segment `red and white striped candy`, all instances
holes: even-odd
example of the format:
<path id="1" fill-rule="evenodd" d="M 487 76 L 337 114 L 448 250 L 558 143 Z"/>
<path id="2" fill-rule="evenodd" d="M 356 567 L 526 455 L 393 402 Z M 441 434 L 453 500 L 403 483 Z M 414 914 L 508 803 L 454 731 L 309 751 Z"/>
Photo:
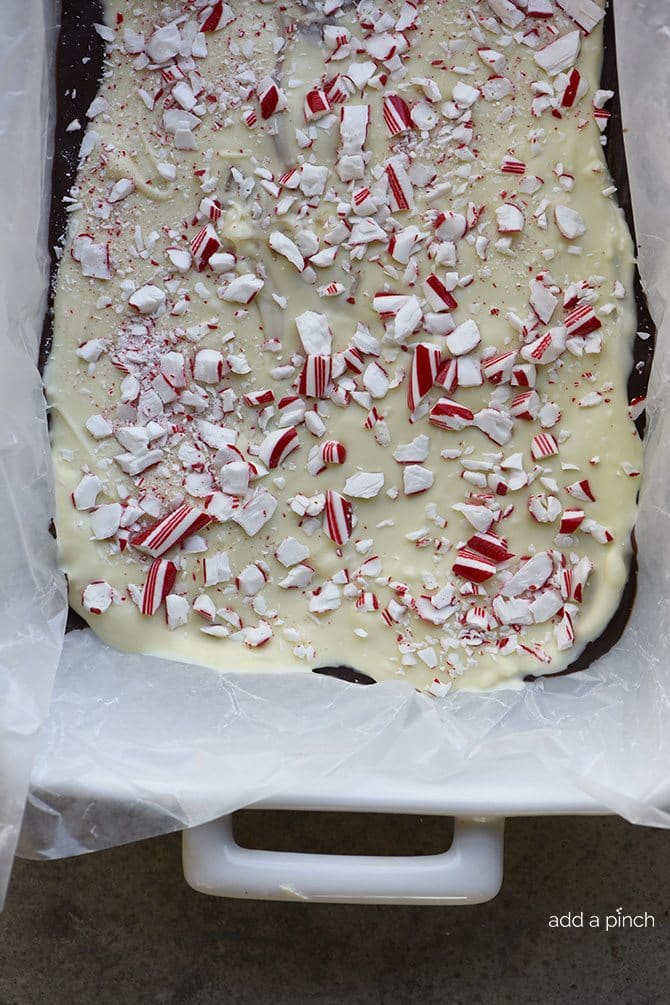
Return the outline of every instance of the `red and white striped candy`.
<path id="1" fill-rule="evenodd" d="M 517 354 L 516 350 L 512 350 L 489 358 L 482 362 L 482 368 L 484 375 L 489 382 L 495 385 L 502 383 L 506 383 L 510 381 Z"/>
<path id="2" fill-rule="evenodd" d="M 536 367 L 532 364 L 514 364 L 512 371 L 511 385 L 515 386 L 526 387 L 531 387 L 535 386 L 537 375 Z"/>
<path id="3" fill-rule="evenodd" d="M 471 551 L 488 559 L 497 564 L 507 561 L 513 557 L 513 553 L 509 552 L 506 539 L 490 532 L 486 533 L 479 532 L 472 536 L 467 542 L 467 548 Z"/>
<path id="4" fill-rule="evenodd" d="M 559 624 L 555 625 L 553 630 L 557 643 L 558 650 L 561 651 L 571 648 L 574 643 L 575 637 L 575 632 L 572 618 L 568 610 L 564 609 Z"/>
<path id="5" fill-rule="evenodd" d="M 396 31 L 403 32 L 416 29 L 418 20 L 418 12 L 417 5 L 411 2 L 411 0 L 406 0 L 402 6 L 399 17 L 395 25 Z"/>
<path id="6" fill-rule="evenodd" d="M 333 440 L 328 440 L 319 445 L 320 456 L 322 460 L 326 465 L 335 464 L 342 464 L 346 459 L 347 452 L 343 443 Z"/>
<path id="7" fill-rule="evenodd" d="M 210 258 L 214 254 L 222 247 L 217 234 L 214 228 L 211 224 L 206 224 L 193 238 L 190 244 L 190 248 L 193 259 L 197 267 L 198 271 L 202 271 L 206 268 Z"/>
<path id="8" fill-rule="evenodd" d="M 484 212 L 486 207 L 483 205 L 477 205 L 472 202 L 469 202 L 466 210 L 466 218 L 467 230 L 470 231 L 476 226 Z"/>
<path id="9" fill-rule="evenodd" d="M 561 570 L 560 583 L 561 595 L 566 600 L 574 600 L 580 604 L 583 599 L 583 590 L 594 567 L 590 560 L 584 556 L 576 565 L 571 568 L 565 568 Z"/>
<path id="10" fill-rule="evenodd" d="M 536 418 L 539 412 L 541 402 L 538 394 L 533 388 L 520 393 L 513 398 L 510 407 L 511 414 L 517 418 L 528 420 L 532 420 Z"/>
<path id="11" fill-rule="evenodd" d="M 399 135 L 413 128 L 409 105 L 400 95 L 392 94 L 384 98 L 383 103 L 383 118 L 391 137 Z"/>
<path id="12" fill-rule="evenodd" d="M 326 469 L 328 465 L 343 463 L 346 458 L 346 449 L 343 444 L 338 441 L 326 441 L 313 447 L 309 454 L 308 461 L 306 466 L 308 471 L 312 476 L 316 476 Z"/>
<path id="13" fill-rule="evenodd" d="M 165 598 L 170 592 L 175 581 L 177 573 L 177 567 L 172 561 L 156 558 L 151 564 L 148 575 L 141 592 L 140 603 L 140 613 L 144 616 L 151 616 L 156 613 Z"/>
<path id="14" fill-rule="evenodd" d="M 454 574 L 470 582 L 477 583 L 483 583 L 496 574 L 496 564 L 484 556 L 465 548 L 458 550 L 458 557 L 452 568 Z"/>
<path id="15" fill-rule="evenodd" d="M 566 334 L 564 326 L 557 326 L 522 348 L 521 353 L 524 359 L 530 363 L 546 365 L 555 361 L 565 349 Z"/>
<path id="16" fill-rule="evenodd" d="M 288 170 L 278 178 L 278 184 L 286 188 L 293 190 L 298 189 L 300 182 L 300 172 L 298 168 L 293 167 Z"/>
<path id="17" fill-rule="evenodd" d="M 409 295 L 390 292 L 380 292 L 373 295 L 372 309 L 379 314 L 382 319 L 388 319 L 396 317 L 400 310 L 407 305 L 410 299 Z"/>
<path id="18" fill-rule="evenodd" d="M 220 0 L 211 7 L 207 9 L 205 13 L 205 18 L 200 26 L 200 31 L 204 33 L 212 33 L 218 31 L 232 22 L 235 18 L 235 14 L 229 5 Z"/>
<path id="19" fill-rule="evenodd" d="M 144 530 L 130 539 L 130 543 L 139 550 L 156 558 L 177 544 L 185 537 L 202 529 L 211 522 L 212 517 L 198 509 L 184 503 L 153 526 Z"/>
<path id="20" fill-rule="evenodd" d="M 359 374 L 362 373 L 365 368 L 365 361 L 362 353 L 357 347 L 350 346 L 341 353 L 348 369 L 355 373 Z"/>
<path id="21" fill-rule="evenodd" d="M 348 45 L 351 37 L 350 31 L 346 27 L 328 24 L 323 27 L 323 41 L 325 46 L 330 52 L 335 53 L 343 46 Z M 327 14 L 332 12 L 326 11 Z"/>
<path id="22" fill-rule="evenodd" d="M 593 113 L 597 125 L 600 131 L 604 132 L 611 116 L 610 112 L 604 109 L 600 109 L 596 108 Z"/>
<path id="23" fill-rule="evenodd" d="M 332 370 L 332 356 L 320 354 L 307 356 L 298 381 L 298 393 L 306 397 L 321 398 L 326 397 L 330 383 Z"/>
<path id="24" fill-rule="evenodd" d="M 473 423 L 474 413 L 467 407 L 447 398 L 440 398 L 429 413 L 429 423 L 446 430 L 460 430 Z"/>
<path id="25" fill-rule="evenodd" d="M 534 460 L 538 460 L 544 457 L 553 456 L 559 454 L 559 448 L 556 440 L 552 434 L 544 433 L 533 436 L 531 443 L 531 453 Z"/>
<path id="26" fill-rule="evenodd" d="M 450 393 L 453 393 L 458 385 L 458 361 L 454 358 L 448 358 L 439 369 L 435 379 L 435 384 L 443 388 Z"/>
<path id="27" fill-rule="evenodd" d="M 344 284 L 334 281 L 318 288 L 319 295 L 323 297 L 332 297 L 339 296 L 346 291 Z"/>
<path id="28" fill-rule="evenodd" d="M 566 329 L 567 337 L 584 336 L 603 327 L 601 322 L 594 312 L 592 305 L 588 304 L 582 304 L 570 312 L 566 317 L 563 323 Z"/>
<path id="29" fill-rule="evenodd" d="M 267 119 L 275 113 L 286 108 L 286 99 L 271 77 L 265 77 L 260 82 L 258 86 L 258 98 L 260 106 L 261 115 L 263 119 Z"/>
<path id="30" fill-rule="evenodd" d="M 394 158 L 386 164 L 386 175 L 388 180 L 391 212 L 407 211 L 413 207 L 413 191 L 410 178 L 399 158 Z"/>
<path id="31" fill-rule="evenodd" d="M 333 542 L 339 545 L 345 544 L 350 538 L 353 527 L 353 509 L 351 504 L 345 497 L 334 491 L 330 490 L 326 494 L 326 501 L 324 515 L 324 531 Z"/>
<path id="32" fill-rule="evenodd" d="M 211 197 L 204 197 L 199 204 L 199 212 L 202 218 L 208 219 L 214 223 L 220 219 L 222 214 L 222 205 L 218 199 Z"/>
<path id="33" fill-rule="evenodd" d="M 377 597 L 372 591 L 365 591 L 356 598 L 355 605 L 358 610 L 369 612 L 375 611 L 379 609 L 379 605 Z"/>
<path id="34" fill-rule="evenodd" d="M 596 500 L 589 483 L 588 479 L 584 479 L 566 486 L 565 491 L 575 498 L 585 501 L 595 502 Z"/>
<path id="35" fill-rule="evenodd" d="M 372 215 L 377 212 L 377 206 L 372 198 L 370 189 L 365 186 L 353 192 L 352 201 L 352 208 L 355 214 L 359 216 L 367 216 Z"/>
<path id="36" fill-rule="evenodd" d="M 503 159 L 500 171 L 505 173 L 524 175 L 526 168 L 526 164 L 522 161 L 507 154 Z"/>
<path id="37" fill-rule="evenodd" d="M 318 88 L 314 88 L 305 94 L 304 111 L 306 121 L 315 121 L 327 115 L 331 110 L 331 105 L 324 91 Z"/>
<path id="38" fill-rule="evenodd" d="M 286 429 L 280 429 L 267 434 L 259 449 L 259 456 L 269 469 L 275 468 L 280 464 L 295 450 L 300 446 L 298 434 L 294 426 Z"/>
<path id="39" fill-rule="evenodd" d="M 388 252 L 398 263 L 407 265 L 418 244 L 421 239 L 421 234 L 417 227 L 409 226 L 391 235 L 388 246 Z"/>
<path id="40" fill-rule="evenodd" d="M 353 89 L 354 85 L 350 78 L 338 73 L 336 76 L 327 81 L 324 85 L 324 91 L 328 100 L 331 105 L 346 101 Z"/>
<path id="41" fill-rule="evenodd" d="M 604 16 L 604 10 L 593 0 L 557 0 L 558 5 L 587 35 L 595 27 Z"/>
<path id="42" fill-rule="evenodd" d="M 567 75 L 567 81 L 560 95 L 560 99 L 562 107 L 572 107 L 578 99 L 586 90 L 586 85 L 581 88 L 582 80 L 581 73 L 575 68 L 573 68 Z"/>
<path id="43" fill-rule="evenodd" d="M 571 534 L 578 529 L 585 516 L 585 511 L 578 509 L 565 509 L 562 514 L 559 527 L 559 534 Z"/>
<path id="44" fill-rule="evenodd" d="M 458 305 L 456 300 L 446 287 L 444 283 L 437 275 L 432 274 L 427 277 L 423 284 L 424 295 L 431 309 L 437 312 L 441 312 L 456 308 Z"/>
<path id="45" fill-rule="evenodd" d="M 249 407 L 260 407 L 271 404 L 275 401 L 275 396 L 273 390 L 270 388 L 249 392 L 243 396 L 244 403 Z"/>
<path id="46" fill-rule="evenodd" d="M 467 226 L 467 222 L 466 217 L 462 214 L 451 211 L 439 212 L 434 221 L 435 234 L 439 239 L 445 241 L 456 241 L 463 237 L 466 232 Z"/>
<path id="47" fill-rule="evenodd" d="M 413 412 L 430 391 L 435 381 L 440 364 L 441 354 L 439 347 L 431 343 L 418 343 L 415 347 L 411 365 L 407 394 L 407 403 L 409 411 Z"/>

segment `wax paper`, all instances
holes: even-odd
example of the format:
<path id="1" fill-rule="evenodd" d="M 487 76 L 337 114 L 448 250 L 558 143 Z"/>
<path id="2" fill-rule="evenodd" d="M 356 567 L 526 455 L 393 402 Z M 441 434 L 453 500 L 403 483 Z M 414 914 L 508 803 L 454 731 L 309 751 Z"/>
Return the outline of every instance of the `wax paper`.
<path id="1" fill-rule="evenodd" d="M 49 265 L 45 208 L 49 166 L 52 113 L 50 92 L 55 37 L 53 4 L 43 0 L 3 5 L 0 44 L 0 203 L 2 207 L 2 237 L 0 241 L 0 588 L 0 899 L 2 903 L 20 826 L 37 734 L 47 712 L 51 687 L 61 649 L 65 620 L 65 584 L 55 565 L 55 543 L 49 529 L 53 507 L 51 496 L 52 480 L 44 404 L 36 361 L 46 302 L 46 281 Z"/>
<path id="2" fill-rule="evenodd" d="M 670 35 L 666 5 L 652 0 L 620 0 L 615 4 L 621 96 L 641 271 L 658 331 L 658 347 L 648 397 L 645 470 L 637 529 L 640 568 L 637 600 L 621 642 L 584 672 L 489 694 L 454 692 L 439 700 L 417 693 L 401 680 L 364 688 L 309 674 L 261 675 L 220 674 L 210 670 L 111 650 L 88 630 L 71 632 L 65 639 L 49 716 L 40 735 L 19 852 L 27 857 L 50 858 L 76 854 L 191 826 L 263 799 L 315 790 L 340 778 L 343 793 L 378 779 L 411 789 L 412 784 L 443 786 L 450 777 L 496 760 L 536 760 L 592 798 L 594 804 L 641 824 L 670 826 L 670 603 L 670 491 L 669 364 L 670 328 L 664 316 L 670 284 L 670 135 L 663 124 L 670 121 L 669 95 Z M 46 529 L 51 502 L 49 463 L 35 358 L 37 304 L 43 300 L 30 244 L 32 288 L 18 291 L 29 303 L 33 328 L 2 324 L 3 351 L 18 357 L 11 379 L 11 399 L 3 400 L 3 477 L 8 453 L 13 469 L 4 480 L 5 503 L 1 534 L 8 544 L 5 578 L 11 585 L 11 609 L 3 608 L 3 673 L 16 692 L 14 704 L 21 729 L 39 719 L 60 640 L 66 600 Z M 4 707 L 0 740 L 6 755 L 19 746 L 16 728 L 9 733 Z M 33 166 L 44 154 L 42 137 L 34 136 L 24 159 Z M 22 501 L 29 483 L 32 508 L 27 512 Z M 15 208 L 29 216 L 35 208 L 27 202 Z M 42 8 L 36 0 L 28 0 L 20 10 Z"/>

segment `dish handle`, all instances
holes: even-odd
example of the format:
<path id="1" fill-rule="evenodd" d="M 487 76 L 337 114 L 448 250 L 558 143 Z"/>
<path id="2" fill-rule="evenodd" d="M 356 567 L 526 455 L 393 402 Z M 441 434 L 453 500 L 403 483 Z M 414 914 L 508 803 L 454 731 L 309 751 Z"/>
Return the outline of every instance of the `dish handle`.
<path id="1" fill-rule="evenodd" d="M 234 838 L 232 814 L 184 831 L 182 837 L 182 854 L 184 874 L 187 883 L 197 891 L 215 896 L 270 900 L 381 904 L 454 905 L 483 903 L 496 896 L 502 884 L 504 817 L 455 817 L 452 846 L 440 854 L 412 856 L 366 856 L 268 851 L 240 847 Z"/>

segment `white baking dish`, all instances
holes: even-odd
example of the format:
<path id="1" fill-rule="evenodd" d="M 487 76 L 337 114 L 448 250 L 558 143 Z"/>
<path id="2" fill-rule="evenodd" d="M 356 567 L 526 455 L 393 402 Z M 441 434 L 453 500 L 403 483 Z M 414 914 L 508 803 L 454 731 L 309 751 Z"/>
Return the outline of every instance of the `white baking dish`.
<path id="1" fill-rule="evenodd" d="M 466 766 L 455 775 L 437 782 L 410 775 L 402 778 L 345 764 L 327 773 L 303 774 L 299 784 L 278 794 L 245 803 L 243 796 L 234 796 L 232 805 L 259 808 L 433 815 L 455 818 L 453 841 L 443 854 L 412 857 L 374 857 L 276 852 L 241 848 L 234 841 L 231 812 L 210 819 L 214 806 L 226 804 L 219 766 L 205 761 L 189 776 L 185 795 L 183 777 L 169 780 L 142 771 L 132 733 L 126 733 L 122 718 L 109 720 L 102 736 L 93 722 L 89 733 L 98 745 L 98 756 L 82 753 L 81 731 L 88 702 L 84 693 L 79 707 L 71 702 L 73 684 L 69 680 L 64 702 L 56 698 L 42 753 L 38 756 L 20 852 L 31 857 L 51 857 L 55 845 L 63 855 L 110 843 L 109 835 L 123 834 L 127 840 L 176 828 L 175 819 L 207 821 L 183 831 L 183 863 L 186 880 L 197 890 L 219 896 L 353 903 L 476 904 L 495 897 L 503 879 L 503 830 L 505 817 L 553 814 L 605 814 L 612 810 L 568 780 L 565 774 L 533 758 L 503 757 Z M 125 744 L 129 747 L 127 764 L 114 764 L 117 750 Z M 148 824 L 141 819 L 152 812 L 160 815 Z M 135 819 L 139 813 L 140 829 L 135 831 Z M 84 773 L 75 777 L 76 764 Z"/>
<path id="2" fill-rule="evenodd" d="M 410 748 L 404 717 L 388 745 L 384 771 L 351 740 L 362 719 L 342 717 L 340 751 L 338 726 L 327 720 L 328 756 L 297 758 L 310 732 L 288 738 L 287 769 L 277 786 L 256 767 L 266 749 L 259 740 L 232 770 L 211 733 L 182 736 L 192 717 L 193 684 L 179 687 L 172 665 L 146 661 L 105 650 L 88 663 L 67 640 L 50 718 L 42 734 L 20 849 L 25 858 L 56 858 L 183 828 L 185 876 L 195 888 L 217 895 L 373 903 L 476 903 L 494 897 L 502 881 L 502 833 L 504 816 L 618 813 L 637 823 L 669 826 L 670 706 L 665 641 L 670 635 L 670 491 L 666 472 L 670 428 L 662 404 L 668 392 L 666 354 L 656 355 L 648 455 L 659 463 L 648 464 L 639 539 L 641 560 L 640 598 L 621 644 L 587 673 L 527 689 L 522 698 L 506 692 L 489 700 L 502 710 L 492 725 L 477 705 L 448 719 L 437 747 L 435 712 L 425 719 L 435 748 L 429 762 L 403 763 Z M 44 262 L 18 263 L 11 247 L 0 272 L 18 317 L 0 318 L 0 338 L 10 354 L 0 401 L 14 423 L 6 422 L 0 452 L 9 502 L 0 540 L 9 571 L 0 621 L 4 646 L 0 651 L 0 752 L 7 767 L 7 810 L 0 801 L 0 892 L 22 802 L 35 735 L 43 718 L 62 634 L 64 598 L 47 529 L 50 506 L 46 427 L 40 410 L 33 347 L 41 320 Z M 656 108 L 663 99 L 670 49 L 666 10 L 650 0 L 617 5 L 624 114 L 629 128 L 629 161 L 642 261 L 654 316 L 663 319 L 670 267 L 662 258 L 670 230 L 670 217 L 658 210 L 670 204 L 670 153 L 664 130 L 648 131 L 641 109 Z M 259 807 L 433 814 L 458 818 L 453 845 L 444 855 L 395 859 L 277 853 L 239 849 L 232 838 L 230 812 L 251 805 Z M 43 163 L 44 103 L 39 81 L 17 120 L 34 123 L 35 129 L 13 129 L 15 157 Z M 29 63 L 17 46 L 33 44 L 45 30 L 42 0 L 30 0 L 25 9 L 15 4 L 14 70 L 7 84 L 22 79 L 21 66 L 39 64 L 42 54 Z M 37 233 L 36 179 L 27 199 L 20 181 L 27 174 L 8 172 L 4 192 L 16 215 L 8 222 L 17 233 Z M 363 687 L 355 700 L 374 720 L 374 704 L 390 692 Z M 286 716 L 275 738 L 268 729 L 264 743 L 284 743 L 291 718 Z M 256 710 L 251 702 L 239 719 L 251 735 Z M 7 151 L 15 121 L 9 109 Z M 31 500 L 14 493 L 30 484 Z M 24 31 L 29 8 L 35 31 Z M 414 738 L 424 719 L 411 719 Z M 204 719 L 208 713 L 206 692 L 200 702 Z M 416 698 L 398 706 L 416 711 Z M 258 771 L 249 785 L 239 775 Z M 460 742 L 449 748 L 450 729 Z"/>
<path id="3" fill-rule="evenodd" d="M 453 842 L 443 854 L 411 857 L 377 857 L 276 852 L 241 848 L 233 837 L 231 814 L 183 831 L 183 864 L 186 881 L 199 892 L 228 897 L 325 902 L 452 905 L 482 903 L 497 895 L 503 880 L 503 834 L 505 816 L 600 814 L 612 812 L 555 773 L 534 761 L 510 759 L 478 767 L 437 786 L 416 781 L 399 785 L 391 780 L 359 776 L 354 780 L 336 773 L 309 786 L 255 803 L 255 809 L 309 810 L 433 815 L 455 818 Z M 126 793 L 112 784 L 96 792 L 59 775 L 57 762 L 52 762 L 53 771 L 39 774 L 39 802 L 74 803 L 84 813 L 92 804 L 107 805 L 117 817 L 133 810 L 125 805 Z M 205 808 L 219 793 L 208 791 L 209 780 L 203 779 L 202 791 L 191 795 Z M 148 784 L 137 778 L 133 782 L 141 788 Z"/>
<path id="4" fill-rule="evenodd" d="M 258 809 L 329 810 L 426 814 L 455 817 L 452 846 L 442 854 L 412 857 L 374 857 L 273 852 L 242 848 L 235 842 L 230 815 L 183 832 L 183 868 L 188 883 L 201 892 L 220 896 L 349 903 L 461 905 L 486 902 L 497 895 L 503 880 L 503 837 L 505 816 L 529 816 L 551 814 L 597 814 L 609 812 L 561 778 L 538 765 L 509 760 L 458 777 L 442 787 L 424 786 L 420 781 L 403 789 L 390 781 L 385 789 L 376 779 L 371 786 L 363 777 L 352 791 L 334 780 L 320 781 L 313 791 L 305 790 L 257 804 Z"/>

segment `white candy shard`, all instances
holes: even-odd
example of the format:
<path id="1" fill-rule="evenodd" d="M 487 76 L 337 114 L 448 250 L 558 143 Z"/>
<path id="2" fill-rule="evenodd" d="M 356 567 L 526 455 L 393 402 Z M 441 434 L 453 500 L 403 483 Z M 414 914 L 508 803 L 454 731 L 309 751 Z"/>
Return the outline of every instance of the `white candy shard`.
<path id="1" fill-rule="evenodd" d="M 503 585 L 500 592 L 504 597 L 517 597 L 529 590 L 536 590 L 543 586 L 549 578 L 553 570 L 553 566 L 550 555 L 545 552 L 539 552 L 522 564 L 518 571 L 508 580 Z"/>
<path id="2" fill-rule="evenodd" d="M 112 503 L 99 506 L 92 512 L 90 520 L 93 539 L 100 540 L 105 540 L 114 536 L 117 532 L 120 525 L 122 513 L 122 506 L 118 503 Z"/>
<path id="3" fill-rule="evenodd" d="M 84 511 L 91 509 L 96 505 L 97 496 L 103 491 L 103 484 L 98 476 L 90 473 L 85 473 L 73 492 L 72 497 L 73 504 L 77 510 Z"/>
<path id="4" fill-rule="evenodd" d="M 581 215 L 576 210 L 560 204 L 555 207 L 554 213 L 557 226 L 562 235 L 568 240 L 572 240 L 584 234 L 586 230 L 586 225 Z"/>
<path id="5" fill-rule="evenodd" d="M 344 487 L 343 492 L 347 495 L 354 498 L 367 499 L 375 498 L 384 486 L 385 478 L 384 474 L 380 472 L 359 472 L 347 478 Z"/>
<path id="6" fill-rule="evenodd" d="M 165 306 L 166 296 L 164 291 L 152 284 L 144 285 L 129 297 L 129 305 L 142 314 L 152 314 L 156 313 Z"/>
<path id="7" fill-rule="evenodd" d="M 270 235 L 268 243 L 273 250 L 283 257 L 301 273 L 305 267 L 305 261 L 297 245 L 286 235 L 278 231 L 273 231 Z"/>
<path id="8" fill-rule="evenodd" d="M 413 495 L 423 492 L 432 487 L 434 480 L 434 476 L 431 470 L 416 464 L 410 464 L 403 468 L 403 484 L 405 495 Z"/>
<path id="9" fill-rule="evenodd" d="M 281 543 L 275 551 L 275 556 L 279 562 L 287 568 L 294 566 L 310 557 L 310 549 L 292 537 L 287 537 Z"/>
<path id="10" fill-rule="evenodd" d="M 171 631 L 186 624 L 188 620 L 190 605 L 186 597 L 176 594 L 168 594 L 165 599 L 166 619 L 168 627 Z"/>
<path id="11" fill-rule="evenodd" d="M 456 327 L 446 338 L 446 344 L 453 356 L 460 356 L 469 353 L 481 342 L 481 335 L 478 326 L 474 320 L 469 319 Z"/>
<path id="12" fill-rule="evenodd" d="M 213 586 L 230 580 L 232 575 L 228 553 L 226 552 L 208 553 L 203 560 L 203 568 L 204 582 L 205 586 Z"/>
<path id="13" fill-rule="evenodd" d="M 304 351 L 309 355 L 330 354 L 332 350 L 332 336 L 326 315 L 311 311 L 305 311 L 294 319 Z"/>
<path id="14" fill-rule="evenodd" d="M 86 586 L 82 595 L 82 606 L 92 614 L 99 615 L 103 614 L 113 603 L 115 596 L 115 592 L 110 584 L 105 581 L 94 581 Z"/>
<path id="15" fill-rule="evenodd" d="M 534 54 L 535 62 L 551 76 L 555 76 L 559 73 L 575 65 L 580 51 L 581 39 L 579 30 L 575 30 L 557 38 Z"/>

